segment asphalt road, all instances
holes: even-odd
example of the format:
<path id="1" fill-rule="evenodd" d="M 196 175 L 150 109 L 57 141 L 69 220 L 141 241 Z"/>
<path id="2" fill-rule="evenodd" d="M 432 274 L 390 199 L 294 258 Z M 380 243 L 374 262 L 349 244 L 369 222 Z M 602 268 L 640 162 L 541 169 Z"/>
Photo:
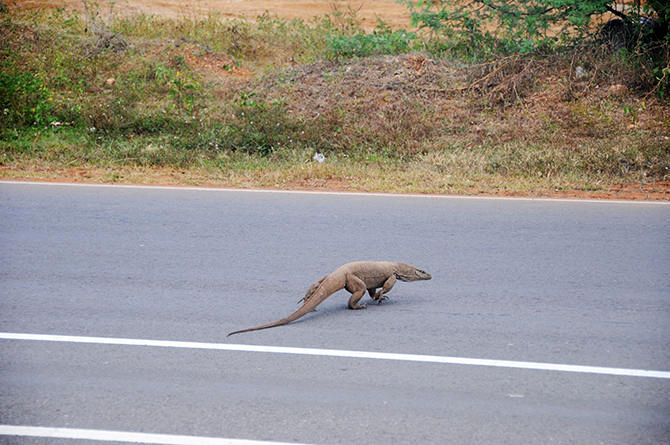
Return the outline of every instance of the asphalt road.
<path id="1" fill-rule="evenodd" d="M 347 195 L 264 193 L 1 183 L 0 188 L 0 332 L 29 333 L 373 351 L 670 371 L 670 205 L 588 202 L 493 200 Z M 670 379 L 369 359 L 250 352 L 13 340 L 0 340 L 0 424 L 169 434 L 321 444 L 503 443 L 670 443 Z M 279 319 L 294 311 L 307 286 L 346 261 L 369 259 L 404 261 L 431 272 L 433 281 L 396 284 L 387 303 L 360 311 L 345 310 L 348 294 L 343 290 L 324 301 L 319 310 L 290 325 L 226 338 L 227 332 Z M 71 443 L 65 439 L 0 436 L 0 443 Z"/>

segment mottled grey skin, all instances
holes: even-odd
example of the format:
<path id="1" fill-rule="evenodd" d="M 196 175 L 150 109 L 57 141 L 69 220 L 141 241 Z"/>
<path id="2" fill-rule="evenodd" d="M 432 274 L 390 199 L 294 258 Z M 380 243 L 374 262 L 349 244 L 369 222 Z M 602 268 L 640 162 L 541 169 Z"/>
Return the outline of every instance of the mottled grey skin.
<path id="1" fill-rule="evenodd" d="M 392 289 L 397 280 L 408 281 L 428 280 L 432 278 L 430 274 L 405 263 L 361 261 L 345 264 L 310 286 L 305 295 L 300 301 L 305 303 L 294 313 L 283 319 L 270 323 L 229 333 L 228 336 L 239 333 L 265 329 L 283 325 L 296 320 L 313 310 L 330 295 L 343 288 L 352 294 L 348 303 L 349 309 L 363 309 L 367 306 L 358 303 L 367 290 L 372 299 L 379 304 L 388 298 L 386 294 Z"/>

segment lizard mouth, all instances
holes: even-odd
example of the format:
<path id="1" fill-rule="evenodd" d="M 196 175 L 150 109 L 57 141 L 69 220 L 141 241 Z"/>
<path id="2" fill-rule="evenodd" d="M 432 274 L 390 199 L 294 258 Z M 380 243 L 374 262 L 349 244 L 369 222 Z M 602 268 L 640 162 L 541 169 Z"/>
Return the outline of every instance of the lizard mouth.
<path id="1" fill-rule="evenodd" d="M 428 273 L 417 268 L 414 272 L 409 275 L 396 274 L 397 279 L 407 282 L 408 281 L 430 280 L 433 277 Z"/>

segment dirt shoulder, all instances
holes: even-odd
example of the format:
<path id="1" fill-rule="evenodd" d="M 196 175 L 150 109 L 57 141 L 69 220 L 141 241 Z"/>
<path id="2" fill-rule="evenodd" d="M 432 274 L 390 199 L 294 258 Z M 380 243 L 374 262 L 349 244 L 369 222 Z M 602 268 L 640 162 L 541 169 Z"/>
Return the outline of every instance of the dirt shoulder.
<path id="1" fill-rule="evenodd" d="M 313 175 L 303 178 L 286 179 L 282 173 L 268 171 L 260 175 L 234 174 L 225 178 L 218 177 L 208 171 L 195 169 L 183 170 L 164 168 L 125 167 L 119 168 L 85 167 L 61 168 L 34 165 L 29 168 L 5 166 L 0 168 L 0 178 L 6 180 L 84 183 L 131 184 L 163 186 L 186 186 L 257 189 L 393 193 L 448 194 L 470 196 L 521 197 L 542 198 L 567 198 L 582 199 L 670 201 L 670 181 L 630 184 L 617 184 L 597 190 L 589 191 L 570 189 L 561 190 L 548 188 L 511 192 L 494 186 L 478 184 L 473 187 L 465 189 L 447 189 L 437 191 L 431 188 L 411 187 L 404 181 L 399 181 L 393 188 L 369 186 L 361 183 L 361 177 L 317 177 Z"/>

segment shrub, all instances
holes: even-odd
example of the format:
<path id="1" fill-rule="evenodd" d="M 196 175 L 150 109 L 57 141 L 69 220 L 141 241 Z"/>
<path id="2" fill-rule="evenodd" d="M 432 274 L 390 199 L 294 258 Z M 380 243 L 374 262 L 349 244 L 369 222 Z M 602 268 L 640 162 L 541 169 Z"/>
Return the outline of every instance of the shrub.
<path id="1" fill-rule="evenodd" d="M 417 38 L 416 34 L 402 30 L 393 31 L 388 27 L 381 23 L 372 34 L 361 33 L 357 33 L 351 36 L 338 33 L 334 33 L 328 36 L 326 40 L 326 47 L 325 52 L 326 58 L 340 58 L 363 57 L 374 55 L 389 54 L 396 54 L 405 53 L 409 51 Z"/>
<path id="2" fill-rule="evenodd" d="M 44 124 L 49 120 L 51 109 L 51 94 L 41 79 L 32 73 L 7 71 L 0 71 L 0 78 L 0 119 L 0 123 L 5 126 L 14 125 L 23 125 Z"/>
<path id="3" fill-rule="evenodd" d="M 298 143 L 300 135 L 304 133 L 302 122 L 287 117 L 285 105 L 277 101 L 269 103 L 255 100 L 253 93 L 242 93 L 234 104 L 234 120 L 225 127 L 217 139 L 222 148 L 254 154 L 269 155 L 278 148 L 290 146 Z"/>

